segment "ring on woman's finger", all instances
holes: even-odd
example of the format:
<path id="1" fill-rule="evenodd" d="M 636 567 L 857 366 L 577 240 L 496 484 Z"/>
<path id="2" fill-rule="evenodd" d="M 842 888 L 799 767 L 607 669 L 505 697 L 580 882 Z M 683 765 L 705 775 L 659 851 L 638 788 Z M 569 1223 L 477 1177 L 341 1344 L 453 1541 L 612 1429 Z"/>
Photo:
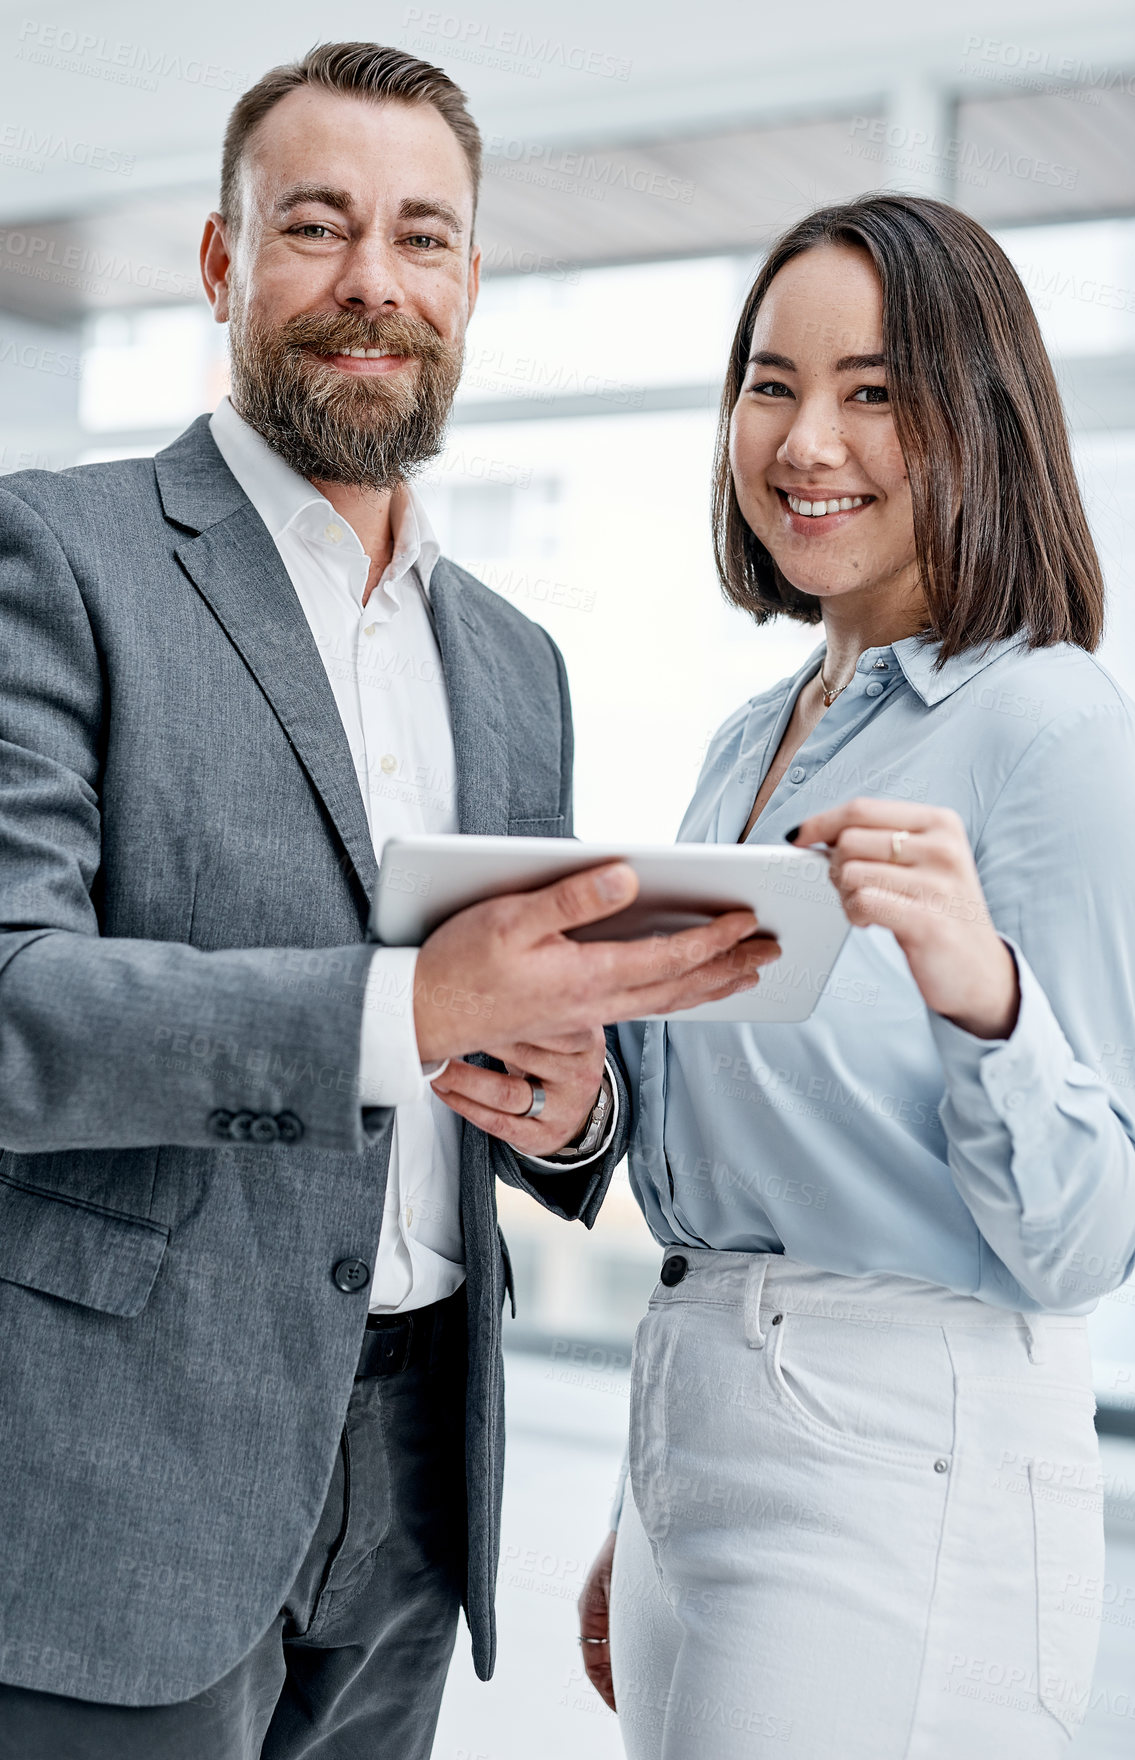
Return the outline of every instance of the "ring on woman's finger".
<path id="1" fill-rule="evenodd" d="M 544 1088 L 530 1076 L 525 1076 L 525 1080 L 531 1089 L 531 1100 L 529 1106 L 519 1116 L 526 1118 L 539 1118 L 545 1108 L 546 1096 Z"/>
<path id="2" fill-rule="evenodd" d="M 605 1645 L 609 1644 L 609 1639 L 600 1637 L 592 1637 L 580 1636 L 578 1641 L 581 1646 L 586 1644 L 599 1645 Z"/>
<path id="3" fill-rule="evenodd" d="M 905 830 L 901 830 L 891 833 L 891 849 L 890 860 L 895 863 L 902 864 L 903 860 L 902 850 L 910 834 Z"/>

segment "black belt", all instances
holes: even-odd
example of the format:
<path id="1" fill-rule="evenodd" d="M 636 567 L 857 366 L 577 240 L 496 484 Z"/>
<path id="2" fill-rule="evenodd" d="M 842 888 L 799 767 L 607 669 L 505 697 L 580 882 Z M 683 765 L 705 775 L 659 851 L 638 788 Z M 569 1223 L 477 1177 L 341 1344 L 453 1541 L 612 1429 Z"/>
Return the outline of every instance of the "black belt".
<path id="1" fill-rule="evenodd" d="M 465 1328 L 465 1288 L 463 1284 L 453 1295 L 432 1304 L 400 1314 L 368 1314 L 355 1379 L 396 1375 L 415 1364 L 433 1364 L 440 1360 L 440 1350 Z"/>

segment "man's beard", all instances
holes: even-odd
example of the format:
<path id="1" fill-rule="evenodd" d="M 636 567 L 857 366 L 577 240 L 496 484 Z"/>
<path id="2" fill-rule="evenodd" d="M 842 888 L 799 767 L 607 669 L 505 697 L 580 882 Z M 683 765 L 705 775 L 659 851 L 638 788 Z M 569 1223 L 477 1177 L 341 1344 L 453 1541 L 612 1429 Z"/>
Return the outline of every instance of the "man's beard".
<path id="1" fill-rule="evenodd" d="M 442 450 L 445 426 L 462 368 L 462 348 L 449 346 L 432 327 L 420 319 L 398 313 L 366 319 L 351 313 L 299 314 L 271 330 L 238 306 L 231 315 L 232 402 L 240 414 L 294 470 L 309 480 L 389 490 Z M 356 374 L 314 359 L 312 353 L 345 352 L 353 348 L 375 348 L 414 358 L 416 365 L 385 374 Z"/>

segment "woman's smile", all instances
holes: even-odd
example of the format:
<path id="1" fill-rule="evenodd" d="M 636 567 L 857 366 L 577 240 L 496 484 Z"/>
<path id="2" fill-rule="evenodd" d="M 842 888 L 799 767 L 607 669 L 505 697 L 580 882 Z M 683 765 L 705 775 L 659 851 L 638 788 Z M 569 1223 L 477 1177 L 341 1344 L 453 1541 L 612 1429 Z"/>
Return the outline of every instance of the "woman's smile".
<path id="1" fill-rule="evenodd" d="M 787 527 L 794 533 L 808 537 L 824 536 L 842 530 L 857 516 L 873 504 L 877 498 L 870 494 L 844 493 L 831 489 L 824 491 L 790 490 L 772 484 L 781 505 Z"/>

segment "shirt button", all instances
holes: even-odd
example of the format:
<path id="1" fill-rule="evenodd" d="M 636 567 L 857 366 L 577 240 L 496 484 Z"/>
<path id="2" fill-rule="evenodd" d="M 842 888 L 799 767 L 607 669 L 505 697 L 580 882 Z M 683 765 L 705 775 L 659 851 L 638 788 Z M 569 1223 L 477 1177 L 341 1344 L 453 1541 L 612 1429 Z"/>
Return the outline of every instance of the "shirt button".
<path id="1" fill-rule="evenodd" d="M 413 1206 L 407 1205 L 405 1212 L 405 1219 L 407 1227 L 413 1224 Z"/>
<path id="2" fill-rule="evenodd" d="M 397 759 L 391 754 L 387 753 L 382 756 L 380 760 L 380 768 L 386 774 L 392 774 L 397 768 Z"/>
<path id="3" fill-rule="evenodd" d="M 372 637 L 376 631 L 377 625 L 373 623 L 364 627 L 363 634 L 368 637 Z"/>
<path id="4" fill-rule="evenodd" d="M 360 1259 L 350 1258 L 338 1262 L 334 1267 L 332 1273 L 334 1283 L 339 1290 L 345 1293 L 355 1293 L 367 1284 L 370 1274 L 368 1265 Z"/>
<path id="5" fill-rule="evenodd" d="M 342 541 L 343 533 L 342 529 L 338 524 L 330 523 L 324 527 L 324 536 L 331 542 L 337 544 Z"/>
<path id="6" fill-rule="evenodd" d="M 789 780 L 795 783 L 799 783 L 805 780 L 807 773 L 806 768 L 800 765 L 796 765 L 789 771 Z"/>
<path id="7" fill-rule="evenodd" d="M 1023 1092 L 1018 1089 L 1012 1089 L 1005 1095 L 1004 1102 L 1006 1108 L 1013 1109 L 1017 1108 L 1022 1104 L 1024 1097 Z"/>
<path id="8" fill-rule="evenodd" d="M 865 695 L 869 697 L 876 697 L 883 693 L 885 686 L 879 681 L 873 681 L 868 683 L 865 689 Z"/>

